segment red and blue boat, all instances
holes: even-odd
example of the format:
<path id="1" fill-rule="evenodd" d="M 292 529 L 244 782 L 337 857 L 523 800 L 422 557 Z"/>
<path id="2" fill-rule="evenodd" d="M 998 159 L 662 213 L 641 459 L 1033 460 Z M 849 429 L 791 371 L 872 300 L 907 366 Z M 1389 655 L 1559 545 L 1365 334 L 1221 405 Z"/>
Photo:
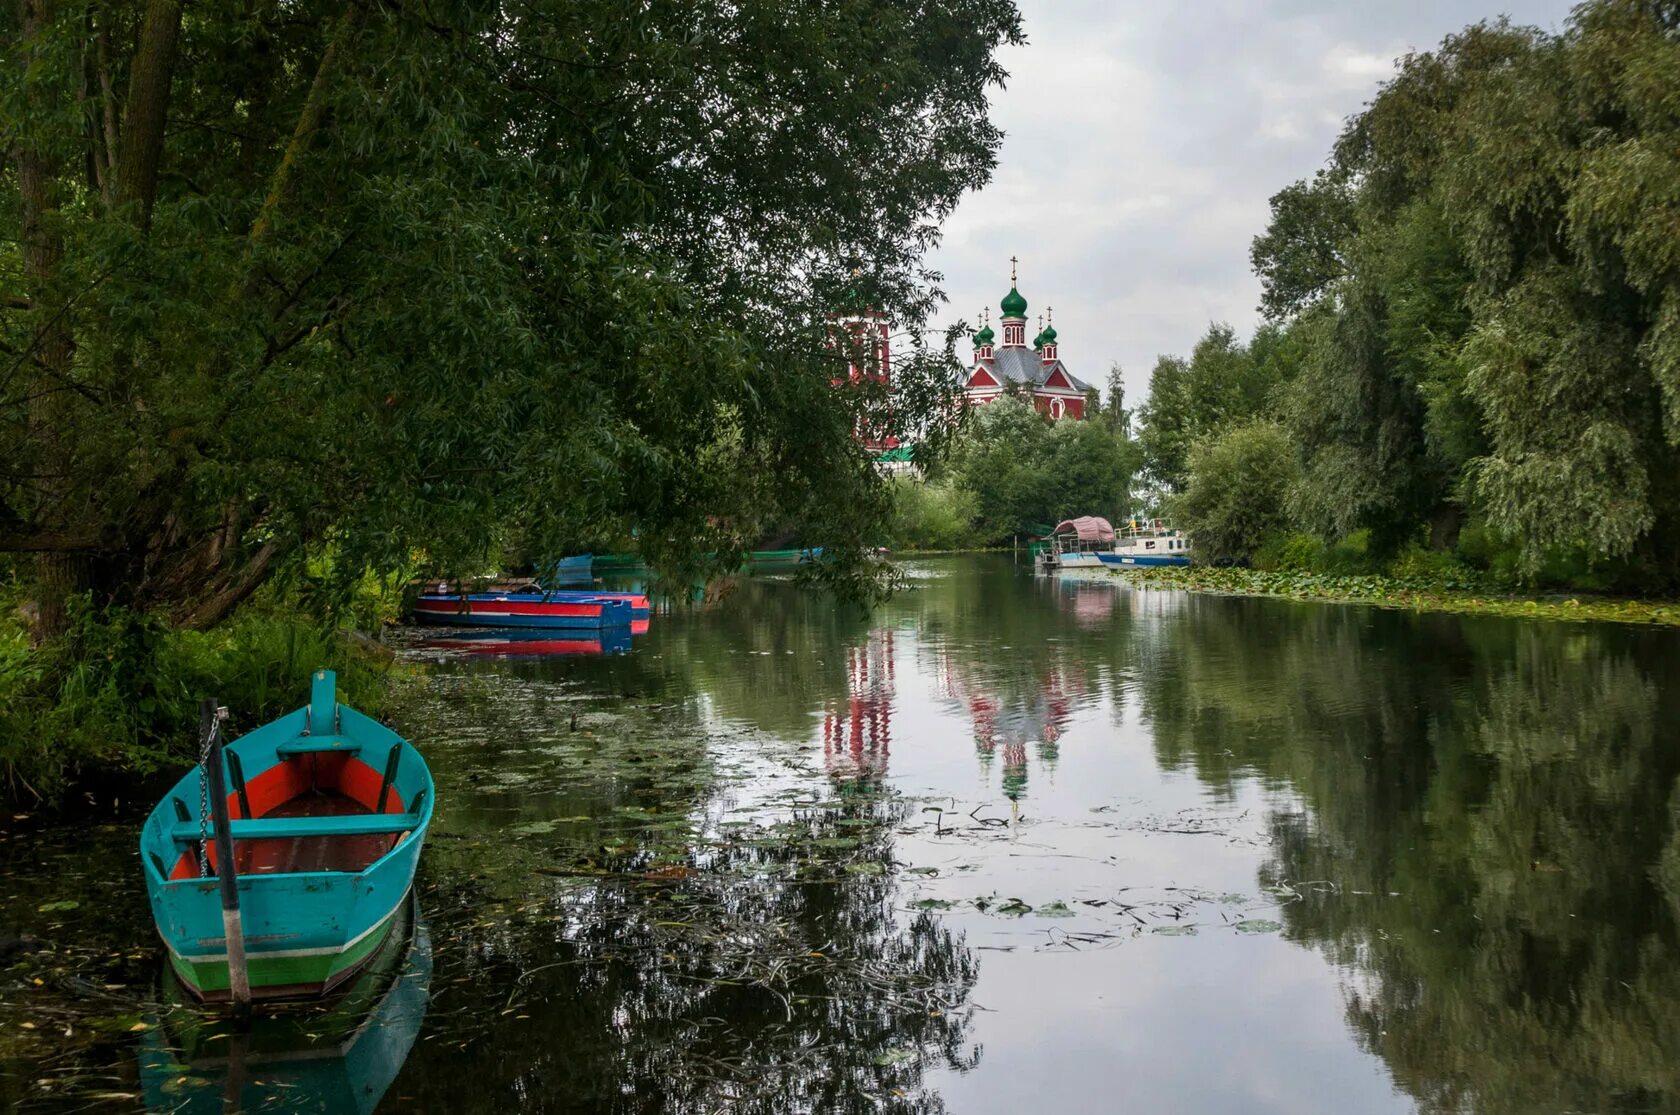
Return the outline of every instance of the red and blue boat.
<path id="1" fill-rule="evenodd" d="M 627 653 L 631 648 L 634 623 L 629 627 L 606 628 L 596 632 L 548 632 L 532 630 L 491 630 L 454 633 L 447 637 L 429 638 L 416 644 L 417 649 L 442 650 L 514 659 L 529 659 L 613 655 Z"/>
<path id="2" fill-rule="evenodd" d="M 629 625 L 635 617 L 631 603 L 612 594 L 583 593 L 500 592 L 496 593 L 452 594 L 437 593 L 421 595 L 414 604 L 413 615 L 417 622 L 458 626 L 555 628 L 563 629 L 592 630 Z"/>
<path id="3" fill-rule="evenodd" d="M 324 670 L 314 673 L 309 703 L 222 747 L 217 729 L 207 732 L 206 758 L 167 793 L 145 821 L 140 840 L 141 862 L 154 920 L 180 986 L 204 1000 L 285 998 L 326 993 L 354 976 L 385 944 L 407 899 L 435 803 L 434 781 L 420 752 L 391 729 L 337 701 L 334 673 Z"/>
<path id="4" fill-rule="evenodd" d="M 630 606 L 632 619 L 645 620 L 651 617 L 651 605 L 648 597 L 645 593 L 613 591 L 557 590 L 546 593 L 546 599 L 574 601 L 603 600 L 623 601 Z"/>

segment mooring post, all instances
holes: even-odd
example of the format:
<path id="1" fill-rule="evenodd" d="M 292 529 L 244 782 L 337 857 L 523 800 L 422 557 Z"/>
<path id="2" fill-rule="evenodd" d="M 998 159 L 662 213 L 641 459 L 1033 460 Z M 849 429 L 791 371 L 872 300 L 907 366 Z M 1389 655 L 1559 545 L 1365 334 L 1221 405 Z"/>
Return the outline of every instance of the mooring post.
<path id="1" fill-rule="evenodd" d="M 205 774 L 207 778 L 214 834 L 231 997 L 238 1015 L 243 1016 L 249 1012 L 251 996 L 237 886 L 237 868 L 231 834 L 218 706 L 214 699 L 201 702 L 200 730 L 209 745 L 205 750 Z"/>

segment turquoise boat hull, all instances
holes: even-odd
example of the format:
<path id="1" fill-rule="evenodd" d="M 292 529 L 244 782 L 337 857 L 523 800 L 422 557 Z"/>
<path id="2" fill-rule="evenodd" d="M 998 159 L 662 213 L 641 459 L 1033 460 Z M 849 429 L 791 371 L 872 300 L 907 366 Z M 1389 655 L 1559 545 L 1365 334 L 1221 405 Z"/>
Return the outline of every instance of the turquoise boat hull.
<path id="1" fill-rule="evenodd" d="M 220 1115 L 224 1110 L 352 1113 L 370 1115 L 393 1083 L 413 1048 L 427 1011 L 433 962 L 428 929 L 412 901 L 402 906 L 390 941 L 362 971 L 326 1004 L 272 1010 L 246 1023 L 184 1004 L 176 982 L 166 978 L 164 998 L 170 1009 L 154 1017 L 140 1038 L 139 1067 L 146 1108 L 184 1115 Z"/>
<path id="2" fill-rule="evenodd" d="M 434 805 L 435 787 L 421 753 L 390 729 L 336 701 L 334 674 L 317 671 L 309 704 L 227 744 L 228 804 L 239 867 L 237 886 L 252 997 L 277 998 L 322 994 L 349 979 L 384 945 L 408 896 Z M 229 997 L 229 974 L 217 877 L 200 873 L 198 843 L 208 824 L 199 818 L 200 772 L 196 766 L 157 805 L 141 830 L 141 859 L 151 910 L 175 976 L 193 994 L 209 1001 Z M 318 794 L 326 786 L 357 815 L 270 817 L 270 812 Z M 306 862 L 347 861 L 309 870 L 288 869 L 301 858 Z"/>

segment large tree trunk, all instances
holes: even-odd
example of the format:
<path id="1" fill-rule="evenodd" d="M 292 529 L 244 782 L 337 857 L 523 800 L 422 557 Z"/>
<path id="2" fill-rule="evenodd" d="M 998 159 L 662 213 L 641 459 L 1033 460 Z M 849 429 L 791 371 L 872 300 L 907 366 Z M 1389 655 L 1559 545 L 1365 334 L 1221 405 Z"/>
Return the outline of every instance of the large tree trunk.
<path id="1" fill-rule="evenodd" d="M 182 11 L 182 0 L 149 0 L 131 70 L 117 174 L 116 203 L 135 204 L 139 207 L 133 218 L 142 230 L 149 230 L 159 171 Z"/>
<path id="2" fill-rule="evenodd" d="M 1456 547 L 1463 523 L 1462 507 L 1455 503 L 1442 503 L 1430 520 L 1430 546 L 1432 550 L 1439 551 L 1451 550 Z"/>
<path id="3" fill-rule="evenodd" d="M 32 347 L 27 356 L 31 370 L 30 439 L 36 447 L 37 516 L 48 529 L 65 530 L 73 440 L 67 427 L 69 393 L 73 374 L 73 338 L 58 283 L 64 250 L 63 240 L 51 227 L 49 216 L 56 207 L 55 184 L 58 169 L 49 153 L 36 149 L 25 140 L 17 151 L 24 275 L 31 302 Z M 89 571 L 86 556 L 68 548 L 38 552 L 34 634 L 38 641 L 58 635 L 66 626 L 68 597 L 87 588 Z M 20 24 L 25 65 L 50 32 L 52 0 L 20 0 Z M 47 105 L 29 106 L 47 112 Z"/>

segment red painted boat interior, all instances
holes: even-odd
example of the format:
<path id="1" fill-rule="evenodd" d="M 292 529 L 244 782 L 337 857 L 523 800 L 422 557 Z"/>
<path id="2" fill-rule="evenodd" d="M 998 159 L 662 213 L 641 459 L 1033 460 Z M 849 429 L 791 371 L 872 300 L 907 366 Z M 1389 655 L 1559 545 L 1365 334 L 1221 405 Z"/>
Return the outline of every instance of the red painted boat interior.
<path id="1" fill-rule="evenodd" d="M 356 756 L 331 753 L 289 756 L 248 781 L 246 787 L 252 818 L 361 815 L 375 813 L 383 774 Z M 400 837 L 391 833 L 335 836 L 237 840 L 234 853 L 239 875 L 320 871 L 359 872 L 389 850 Z M 175 863 L 169 875 L 172 880 L 199 877 L 196 848 L 189 848 Z M 388 792 L 384 813 L 401 815 L 408 807 L 394 787 Z M 237 791 L 228 795 L 229 816 L 234 820 L 245 818 Z M 212 873 L 218 867 L 214 842 L 207 848 Z"/>

